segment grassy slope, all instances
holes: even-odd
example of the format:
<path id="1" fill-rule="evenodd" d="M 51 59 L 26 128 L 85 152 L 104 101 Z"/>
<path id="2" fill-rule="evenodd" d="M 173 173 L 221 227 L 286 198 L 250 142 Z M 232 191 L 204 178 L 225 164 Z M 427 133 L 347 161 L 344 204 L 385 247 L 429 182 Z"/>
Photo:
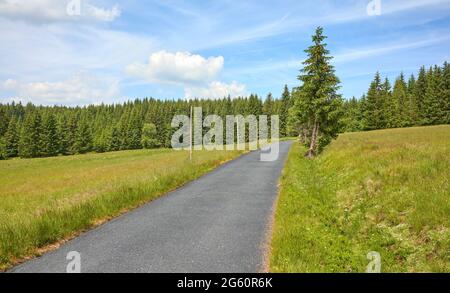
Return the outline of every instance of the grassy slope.
<path id="1" fill-rule="evenodd" d="M 276 272 L 364 272 L 369 261 L 365 258 L 368 252 L 377 250 L 382 256 L 382 272 L 450 271 L 450 126 L 402 129 L 346 134 L 341 136 L 317 160 L 309 161 L 302 157 L 305 151 L 296 143 L 292 150 L 281 180 L 281 191 L 275 221 L 270 269 Z"/>
<path id="2" fill-rule="evenodd" d="M 140 150 L 110 153 L 40 159 L 0 161 L 0 269 L 4 269 L 22 257 L 38 253 L 37 248 L 48 245 L 82 230 L 90 228 L 102 220 L 115 216 L 128 209 L 136 207 L 204 174 L 221 163 L 239 156 L 240 152 L 195 152 L 193 162 L 189 161 L 187 153 L 168 150 Z"/>

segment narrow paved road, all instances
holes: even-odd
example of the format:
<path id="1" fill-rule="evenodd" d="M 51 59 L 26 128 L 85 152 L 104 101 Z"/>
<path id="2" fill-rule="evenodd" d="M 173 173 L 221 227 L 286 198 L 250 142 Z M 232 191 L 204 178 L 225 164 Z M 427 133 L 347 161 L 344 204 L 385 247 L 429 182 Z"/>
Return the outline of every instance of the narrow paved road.
<path id="1" fill-rule="evenodd" d="M 257 272 L 262 270 L 264 249 L 268 225 L 273 205 L 277 195 L 277 185 L 291 142 L 283 142 L 280 146 L 280 156 L 276 162 L 259 162 L 260 151 L 252 152 L 222 166 L 199 179 L 165 196 L 82 235 L 66 244 L 57 250 L 50 252 L 39 258 L 27 262 L 13 269 L 12 272 L 66 272 L 67 261 L 66 257 L 69 252 L 76 251 L 81 254 L 81 271 L 86 273 L 95 272 L 175 272 L 184 273 L 207 272 Z"/>

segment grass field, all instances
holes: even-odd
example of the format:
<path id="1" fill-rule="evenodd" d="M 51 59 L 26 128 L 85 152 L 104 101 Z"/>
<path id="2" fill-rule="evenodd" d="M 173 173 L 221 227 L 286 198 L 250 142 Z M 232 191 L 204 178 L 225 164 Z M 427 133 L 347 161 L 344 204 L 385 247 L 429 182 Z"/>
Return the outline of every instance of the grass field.
<path id="1" fill-rule="evenodd" d="M 292 149 L 281 180 L 281 190 L 275 218 L 270 270 L 274 272 L 364 272 L 369 262 L 366 257 L 371 250 L 381 253 L 382 272 L 450 272 L 450 126 L 432 127 L 401 129 L 346 134 L 342 135 L 319 157 L 313 161 L 302 158 L 305 151 L 297 142 Z"/>
<path id="2" fill-rule="evenodd" d="M 96 225 L 127 210 L 153 199 L 202 175 L 222 163 L 238 156 L 240 152 L 213 151 L 195 152 L 193 162 L 189 161 L 189 155 L 185 152 L 180 152 L 169 150 L 138 150 L 101 154 L 92 154 L 76 156 L 38 159 L 0 161 L 0 269 L 4 269 L 24 257 L 39 254 L 41 248 Z"/>

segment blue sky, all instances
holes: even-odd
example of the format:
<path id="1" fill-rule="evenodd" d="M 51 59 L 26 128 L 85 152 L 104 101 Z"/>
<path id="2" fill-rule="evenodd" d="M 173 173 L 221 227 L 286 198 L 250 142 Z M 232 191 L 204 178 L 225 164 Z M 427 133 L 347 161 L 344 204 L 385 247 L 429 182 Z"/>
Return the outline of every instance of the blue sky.
<path id="1" fill-rule="evenodd" d="M 393 79 L 402 71 L 407 75 L 414 73 L 423 65 L 441 64 L 450 58 L 450 0 L 381 0 L 381 15 L 368 15 L 367 6 L 372 0 L 256 1 L 214 0 L 207 1 L 193 0 L 189 1 L 161 0 L 150 1 L 84 0 L 0 0 L 0 103 L 18 101 L 49 105 L 55 104 L 74 105 L 121 102 L 130 99 L 148 97 L 163 98 L 219 97 L 229 94 L 233 96 L 256 93 L 264 97 L 270 92 L 279 97 L 284 85 L 298 86 L 297 76 L 312 34 L 317 26 L 324 26 L 330 51 L 335 57 L 333 62 L 342 83 L 341 92 L 346 98 L 363 95 L 376 71 Z"/>

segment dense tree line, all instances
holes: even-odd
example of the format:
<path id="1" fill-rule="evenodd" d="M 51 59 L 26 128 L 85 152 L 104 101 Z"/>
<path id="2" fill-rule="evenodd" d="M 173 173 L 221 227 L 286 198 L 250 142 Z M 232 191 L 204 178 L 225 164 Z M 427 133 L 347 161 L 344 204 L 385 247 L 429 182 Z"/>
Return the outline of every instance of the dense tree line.
<path id="1" fill-rule="evenodd" d="M 174 115 L 182 114 L 189 115 L 191 106 L 202 107 L 204 116 L 212 114 L 220 115 L 224 120 L 226 115 L 280 115 L 280 136 L 300 136 L 305 145 L 309 148 L 309 156 L 315 155 L 339 133 L 344 132 L 443 124 L 450 124 L 450 66 L 447 62 L 442 66 L 422 67 L 417 76 L 411 75 L 408 80 L 401 73 L 392 86 L 388 78 L 382 79 L 379 73 L 376 74 L 366 95 L 359 99 L 353 98 L 343 101 L 337 93 L 339 80 L 334 74 L 334 69 L 329 63 L 330 57 L 322 42 L 324 38 L 320 29 L 316 34 L 313 45 L 305 51 L 310 55 L 299 78 L 301 86 L 290 91 L 286 85 L 280 98 L 274 98 L 270 93 L 264 100 L 255 95 L 233 99 L 227 98 L 216 100 L 158 100 L 151 98 L 112 105 L 94 105 L 83 107 L 73 107 L 57 106 L 49 107 L 18 103 L 0 104 L 0 159 L 19 157 L 24 158 L 47 157 L 52 156 L 151 148 L 170 147 L 172 134 L 176 129 L 171 128 L 171 122 Z"/>
<path id="2" fill-rule="evenodd" d="M 258 116 L 262 114 L 273 115 L 281 114 L 280 131 L 283 136 L 287 134 L 286 126 L 287 112 L 292 103 L 289 91 L 286 85 L 281 99 L 274 99 L 270 93 L 264 101 L 255 95 L 233 99 L 227 98 L 216 100 L 158 100 L 151 98 L 113 105 L 93 105 L 85 107 L 74 107 L 55 106 L 51 107 L 37 106 L 31 104 L 23 105 L 19 103 L 0 104 L 0 158 L 12 158 L 17 157 L 26 158 L 45 157 L 63 155 L 81 154 L 91 152 L 103 152 L 149 148 L 170 147 L 172 134 L 177 129 L 172 129 L 171 122 L 174 115 L 184 114 L 189 115 L 191 106 L 202 107 L 204 116 L 214 114 L 221 116 L 225 120 L 225 115 L 254 115 Z"/>
<path id="3" fill-rule="evenodd" d="M 446 124 L 450 124 L 450 66 L 446 61 L 441 67 L 436 65 L 428 69 L 422 67 L 417 76 L 411 75 L 408 79 L 401 73 L 393 84 L 386 78 L 383 80 L 378 72 L 372 82 L 366 95 L 359 99 L 353 98 L 344 102 L 344 118 L 342 122 L 344 131 L 356 131 L 431 125 Z"/>

